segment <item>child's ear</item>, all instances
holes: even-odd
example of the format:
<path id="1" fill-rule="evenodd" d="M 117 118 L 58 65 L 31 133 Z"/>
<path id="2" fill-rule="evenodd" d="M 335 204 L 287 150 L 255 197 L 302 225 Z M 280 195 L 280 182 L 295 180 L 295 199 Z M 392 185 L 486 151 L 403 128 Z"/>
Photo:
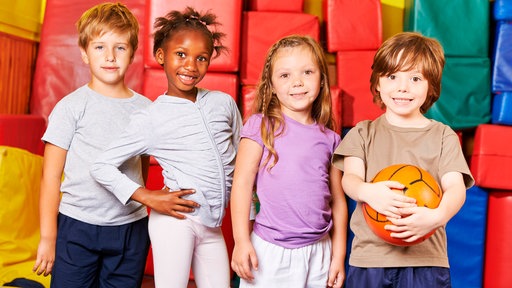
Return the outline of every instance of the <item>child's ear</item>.
<path id="1" fill-rule="evenodd" d="M 158 64 L 163 65 L 164 63 L 164 52 L 162 48 L 158 48 L 155 54 L 155 60 L 156 60 Z"/>
<path id="2" fill-rule="evenodd" d="M 86 50 L 84 48 L 80 47 L 81 57 L 83 61 L 85 64 L 89 64 L 88 56 Z"/>

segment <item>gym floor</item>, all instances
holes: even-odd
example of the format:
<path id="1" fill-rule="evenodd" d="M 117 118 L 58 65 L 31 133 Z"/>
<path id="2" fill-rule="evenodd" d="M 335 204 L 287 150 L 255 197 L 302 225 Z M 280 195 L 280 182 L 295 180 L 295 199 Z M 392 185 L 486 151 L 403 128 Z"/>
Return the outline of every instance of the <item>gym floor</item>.
<path id="1" fill-rule="evenodd" d="M 153 278 L 152 276 L 145 276 L 143 280 L 143 282 L 141 288 L 153 288 L 155 287 L 154 283 Z M 197 287 L 194 282 L 194 281 L 191 280 L 188 285 L 187 288 L 197 288 Z"/>

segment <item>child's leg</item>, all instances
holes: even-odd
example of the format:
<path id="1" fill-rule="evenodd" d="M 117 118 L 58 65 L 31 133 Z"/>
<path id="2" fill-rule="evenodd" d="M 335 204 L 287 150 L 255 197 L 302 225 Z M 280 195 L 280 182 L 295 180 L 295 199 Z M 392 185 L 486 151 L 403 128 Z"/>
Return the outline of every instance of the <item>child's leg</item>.
<path id="1" fill-rule="evenodd" d="M 146 217 L 133 223 L 116 226 L 107 226 L 101 227 L 101 237 L 102 265 L 99 279 L 100 287 L 140 287 L 142 283 L 147 255 L 149 249 L 148 218 Z"/>
<path id="2" fill-rule="evenodd" d="M 192 263 L 194 278 L 198 287 L 205 288 L 226 288 L 230 287 L 230 268 L 227 250 L 224 238 L 220 227 L 214 228 L 210 228 L 196 222 L 197 240 Z"/>
<path id="3" fill-rule="evenodd" d="M 58 232 L 56 246 L 56 252 L 54 265 L 52 270 L 51 287 L 57 288 L 80 287 L 98 287 L 98 281 L 99 261 L 100 257 L 98 250 L 95 232 L 94 226 L 60 214 L 58 216 Z"/>
<path id="4" fill-rule="evenodd" d="M 249 287 L 275 288 L 284 287 L 319 287 L 326 288 L 331 254 L 331 241 L 328 235 L 316 243 L 304 247 L 292 249 L 285 248 L 265 241 L 259 237 L 254 232 L 250 237 L 258 259 L 259 267 L 258 271 L 252 271 L 255 278 L 251 283 L 241 279 L 240 288 Z"/>
<path id="5" fill-rule="evenodd" d="M 193 221 L 189 219 L 182 220 L 173 217 L 160 214 L 152 210 L 149 217 L 149 231 L 153 254 L 154 267 L 155 287 L 170 288 L 174 287 L 179 288 L 187 287 L 190 273 L 192 255 L 194 250 L 195 236 L 193 229 Z"/>

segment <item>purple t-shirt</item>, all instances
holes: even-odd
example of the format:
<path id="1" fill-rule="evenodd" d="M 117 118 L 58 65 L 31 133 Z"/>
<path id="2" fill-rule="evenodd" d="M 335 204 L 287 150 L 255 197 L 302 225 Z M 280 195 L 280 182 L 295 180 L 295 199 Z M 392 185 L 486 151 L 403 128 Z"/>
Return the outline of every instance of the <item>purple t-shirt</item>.
<path id="1" fill-rule="evenodd" d="M 326 128 L 322 130 L 320 124 L 305 125 L 285 116 L 285 130 L 283 134 L 275 139 L 275 148 L 279 157 L 279 161 L 269 172 L 266 167 L 260 169 L 256 179 L 257 193 L 260 204 L 260 209 L 255 219 L 254 232 L 264 240 L 286 248 L 298 248 L 315 243 L 328 233 L 332 225 L 329 182 L 329 171 L 332 154 L 340 141 L 340 136 L 332 130 Z M 262 164 L 266 157 L 268 152 L 263 145 L 260 130 L 262 114 L 255 114 L 248 119 L 241 132 L 241 137 L 251 139 L 263 146 Z M 271 158 L 269 163 L 274 162 Z"/>

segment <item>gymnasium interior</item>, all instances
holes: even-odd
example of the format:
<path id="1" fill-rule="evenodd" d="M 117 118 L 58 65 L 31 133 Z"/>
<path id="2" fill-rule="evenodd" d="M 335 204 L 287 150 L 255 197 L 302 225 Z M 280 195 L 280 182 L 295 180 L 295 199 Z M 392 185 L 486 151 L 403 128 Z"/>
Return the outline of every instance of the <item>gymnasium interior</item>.
<path id="1" fill-rule="evenodd" d="M 453 288 L 510 287 L 512 280 L 512 220 L 512 178 L 512 0 L 280 0 L 121 0 L 134 13 L 140 23 L 139 46 L 125 79 L 129 87 L 153 100 L 165 92 L 167 83 L 163 69 L 152 56 L 152 30 L 154 19 L 172 10 L 183 10 L 187 5 L 202 11 L 211 10 L 222 24 L 219 30 L 227 35 L 223 43 L 231 52 L 214 59 L 200 86 L 212 90 L 222 90 L 234 98 L 243 116 L 249 116 L 256 87 L 267 49 L 281 37 L 292 34 L 308 34 L 322 44 L 328 58 L 333 109 L 338 132 L 342 135 L 361 120 L 376 118 L 384 112 L 373 103 L 369 85 L 373 56 L 384 40 L 401 31 L 416 31 L 439 40 L 444 49 L 446 60 L 442 81 L 441 97 L 425 115 L 450 126 L 460 137 L 461 144 L 476 184 L 467 190 L 465 205 L 447 225 L 448 250 Z M 39 191 L 44 145 L 41 140 L 49 114 L 60 99 L 89 81 L 89 70 L 80 57 L 75 23 L 83 12 L 103 0 L 16 0 L 0 2 L 0 207 L 0 287 L 17 279 L 29 279 L 49 288 L 50 277 L 39 276 L 32 272 L 39 239 Z M 163 183 L 160 165 L 152 158 L 147 187 L 159 190 Z M 234 248 L 229 208 L 222 226 L 229 252 Z M 144 288 L 152 287 L 153 266 L 151 249 L 146 263 Z M 233 287 L 237 287 L 237 275 L 232 273 Z M 349 214 L 356 204 L 349 201 Z M 189 287 L 194 287 L 192 273 Z"/>

